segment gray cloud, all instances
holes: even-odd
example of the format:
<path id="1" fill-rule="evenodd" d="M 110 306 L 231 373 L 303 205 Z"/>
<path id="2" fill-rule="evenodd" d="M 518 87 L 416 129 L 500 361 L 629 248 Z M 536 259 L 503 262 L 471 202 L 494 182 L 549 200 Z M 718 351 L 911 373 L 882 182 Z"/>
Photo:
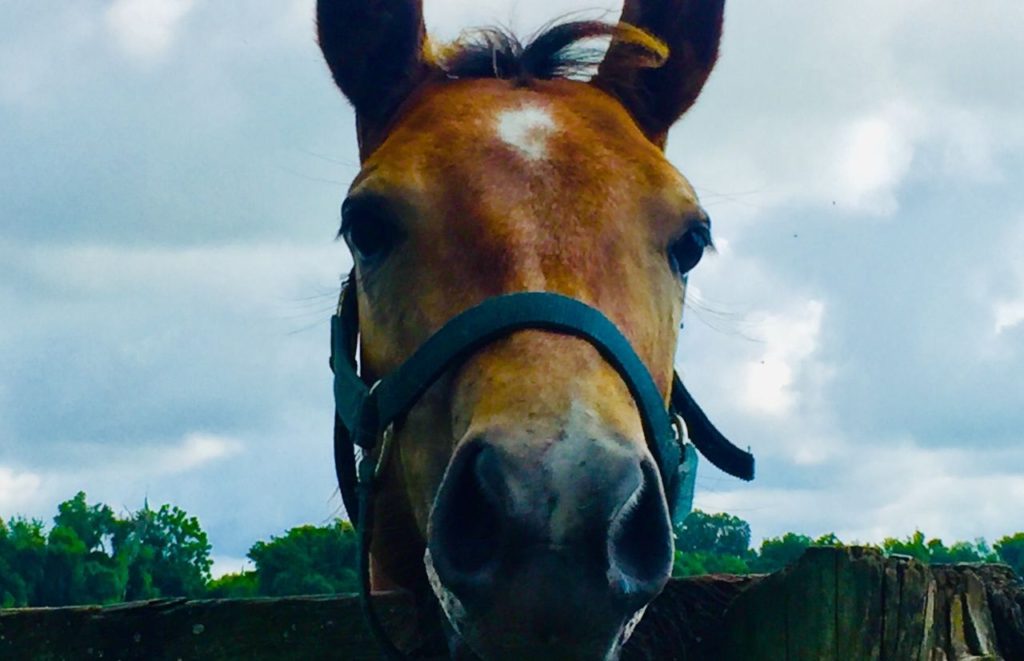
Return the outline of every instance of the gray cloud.
<path id="1" fill-rule="evenodd" d="M 331 83 L 313 40 L 312 1 L 249 3 L 244 12 L 221 3 L 176 0 L 165 14 L 136 13 L 135 0 L 100 5 L 16 4 L 0 27 L 0 434 L 0 512 L 52 516 L 56 503 L 82 488 L 116 506 L 137 507 L 144 497 L 175 502 L 201 517 L 221 555 L 241 556 L 252 541 L 304 521 L 322 521 L 338 510 L 330 464 L 326 318 L 348 259 L 333 238 L 344 190 L 357 169 L 352 114 Z M 923 527 L 950 537 L 996 536 L 1021 527 L 1014 503 L 1024 496 L 1024 408 L 1018 378 L 1024 364 L 1024 212 L 1024 91 L 1007 82 L 1024 79 L 1019 1 L 999 0 L 980 6 L 873 0 L 852 5 L 730 2 L 723 56 L 703 98 L 671 136 L 669 156 L 694 183 L 714 218 L 721 254 L 707 259 L 696 272 L 679 360 L 693 389 L 723 430 L 759 454 L 759 480 L 740 486 L 704 463 L 697 505 L 727 509 L 752 521 L 756 535 L 833 530 L 866 540 Z M 568 0 L 476 3 L 428 2 L 429 26 L 446 38 L 469 24 L 503 22 L 529 30 L 578 6 Z"/>

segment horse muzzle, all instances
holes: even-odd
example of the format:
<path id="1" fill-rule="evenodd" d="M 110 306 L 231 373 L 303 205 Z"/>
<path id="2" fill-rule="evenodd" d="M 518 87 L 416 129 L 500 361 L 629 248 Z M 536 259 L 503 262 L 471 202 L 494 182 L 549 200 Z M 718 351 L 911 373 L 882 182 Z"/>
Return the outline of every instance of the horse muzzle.
<path id="1" fill-rule="evenodd" d="M 538 456 L 516 454 L 517 438 L 498 431 L 471 439 L 460 446 L 448 468 L 431 513 L 426 561 L 431 582 L 451 624 L 464 641 L 484 659 L 613 659 L 647 605 L 662 590 L 671 571 L 673 548 L 669 515 L 656 467 L 623 442 L 569 434 L 549 444 L 549 449 Z"/>

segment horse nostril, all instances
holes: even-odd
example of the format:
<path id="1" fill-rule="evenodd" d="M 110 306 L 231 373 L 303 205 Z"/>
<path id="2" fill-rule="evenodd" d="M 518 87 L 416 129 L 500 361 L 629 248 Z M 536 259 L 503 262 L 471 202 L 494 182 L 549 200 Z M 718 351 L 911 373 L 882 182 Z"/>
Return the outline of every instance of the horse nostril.
<path id="1" fill-rule="evenodd" d="M 444 480 L 435 504 L 431 522 L 430 550 L 433 563 L 443 581 L 457 591 L 460 584 L 475 583 L 485 578 L 499 552 L 505 486 L 499 465 L 500 461 L 494 448 L 481 444 L 474 444 L 464 448 L 453 461 Z"/>
<path id="2" fill-rule="evenodd" d="M 608 540 L 609 576 L 624 595 L 631 601 L 635 598 L 638 602 L 646 603 L 662 589 L 671 570 L 673 550 L 672 537 L 666 505 L 657 484 L 659 478 L 654 469 L 645 462 L 642 467 L 644 480 L 638 490 L 634 492 L 613 519 Z"/>

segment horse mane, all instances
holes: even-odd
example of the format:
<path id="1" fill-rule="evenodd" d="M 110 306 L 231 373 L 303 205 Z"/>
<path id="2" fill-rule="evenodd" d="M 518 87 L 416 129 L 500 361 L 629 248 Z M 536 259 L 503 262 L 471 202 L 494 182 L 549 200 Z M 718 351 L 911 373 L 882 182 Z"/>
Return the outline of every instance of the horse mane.
<path id="1" fill-rule="evenodd" d="M 591 42 L 607 37 L 628 49 L 618 48 L 619 58 L 613 68 L 617 72 L 662 66 L 668 55 L 668 48 L 663 42 L 642 29 L 622 23 L 616 25 L 598 21 L 572 21 L 547 26 L 524 42 L 508 30 L 500 27 L 482 28 L 465 33 L 454 42 L 429 52 L 430 58 L 448 78 L 484 78 L 521 81 L 559 79 L 580 79 L 592 76 L 605 59 L 606 47 Z"/>

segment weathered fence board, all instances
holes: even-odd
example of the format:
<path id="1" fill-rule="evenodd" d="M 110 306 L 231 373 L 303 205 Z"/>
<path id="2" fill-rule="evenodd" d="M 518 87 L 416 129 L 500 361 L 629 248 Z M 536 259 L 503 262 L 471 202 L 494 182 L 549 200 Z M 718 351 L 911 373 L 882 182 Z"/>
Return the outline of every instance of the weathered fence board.
<path id="1" fill-rule="evenodd" d="M 715 576 L 673 580 L 651 607 L 623 655 L 625 661 L 686 659 L 732 660 L 775 659 L 907 660 L 998 659 L 1024 661 L 1024 583 L 1003 565 L 952 565 L 928 567 L 907 558 L 886 558 L 868 549 L 811 548 L 794 566 L 770 576 Z M 341 659 L 357 661 L 379 659 L 354 597 L 299 597 L 276 599 L 224 600 L 164 600 L 105 607 L 0 610 L 0 659 L 64 660 L 91 659 Z M 400 641 L 412 636 L 413 606 L 400 595 L 379 596 L 377 603 L 385 622 Z"/>
<path id="2" fill-rule="evenodd" d="M 723 634 L 713 655 L 706 646 L 702 653 L 710 658 L 812 660 L 821 659 L 862 660 L 1002 659 L 1024 661 L 1024 617 L 1024 585 L 1006 566 L 973 564 L 926 566 L 907 558 L 884 558 L 876 551 L 859 548 L 842 549 L 813 548 L 794 565 L 755 584 L 731 604 L 720 626 Z"/>

